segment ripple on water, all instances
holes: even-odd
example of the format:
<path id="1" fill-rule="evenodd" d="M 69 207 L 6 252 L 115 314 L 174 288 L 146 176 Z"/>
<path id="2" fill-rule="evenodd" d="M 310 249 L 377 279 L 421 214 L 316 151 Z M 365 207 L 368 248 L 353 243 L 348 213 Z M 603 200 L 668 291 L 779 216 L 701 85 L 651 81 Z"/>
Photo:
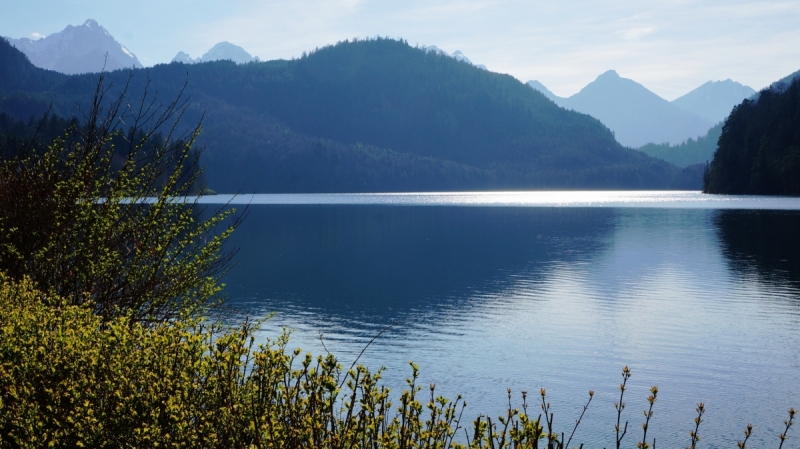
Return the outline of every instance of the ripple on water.
<path id="1" fill-rule="evenodd" d="M 290 347 L 299 346 L 318 354 L 330 349 L 348 367 L 373 337 L 393 322 L 399 323 L 373 342 L 360 360 L 371 367 L 388 366 L 383 379 L 398 390 L 410 372 L 406 364 L 410 359 L 420 364 L 423 385 L 433 382 L 446 396 L 465 395 L 471 412 L 498 415 L 507 404 L 506 388 L 512 388 L 516 406 L 519 392 L 527 389 L 536 401 L 539 386 L 547 388 L 559 430 L 570 431 L 590 388 L 597 394 L 575 438 L 590 448 L 613 445 L 614 401 L 619 399 L 620 367 L 630 365 L 633 371 L 628 390 L 626 415 L 634 430 L 626 439 L 631 447 L 637 438 L 650 385 L 659 385 L 659 399 L 649 435 L 657 437 L 659 447 L 685 447 L 697 402 L 704 401 L 708 410 L 701 430 L 704 447 L 733 447 L 747 422 L 756 424 L 752 447 L 772 445 L 787 408 L 800 406 L 800 295 L 797 272 L 762 259 L 770 255 L 733 253 L 724 249 L 726 235 L 713 218 L 717 207 L 795 207 L 795 199 L 712 198 L 691 192 L 665 193 L 647 192 L 621 193 L 595 192 L 578 199 L 560 194 L 455 194 L 360 196 L 306 196 L 307 204 L 544 205 L 585 204 L 615 208 L 598 214 L 579 207 L 569 213 L 534 207 L 528 210 L 505 208 L 408 208 L 379 209 L 383 220 L 367 226 L 373 208 L 299 209 L 292 207 L 253 206 L 250 219 L 266 229 L 241 249 L 240 263 L 280 270 L 285 261 L 270 252 L 276 246 L 298 253 L 297 260 L 314 260 L 314 271 L 293 277 L 305 267 L 301 262 L 273 277 L 256 269 L 235 279 L 243 298 L 238 304 L 256 316 L 275 310 L 280 313 L 264 325 L 263 336 L 275 336 L 284 325 L 295 329 Z M 418 243 L 420 234 L 456 249 L 460 259 L 442 259 Z M 374 273 L 375 264 L 387 267 L 379 283 L 359 274 Z M 309 287 L 316 274 L 337 288 Z M 272 205 L 291 200 L 283 195 L 258 199 Z M 436 271 L 430 283 L 412 264 Z M 705 209 L 688 210 L 686 204 L 703 204 Z M 384 282 L 394 290 L 380 289 Z M 634 207 L 649 200 L 648 207 Z"/>

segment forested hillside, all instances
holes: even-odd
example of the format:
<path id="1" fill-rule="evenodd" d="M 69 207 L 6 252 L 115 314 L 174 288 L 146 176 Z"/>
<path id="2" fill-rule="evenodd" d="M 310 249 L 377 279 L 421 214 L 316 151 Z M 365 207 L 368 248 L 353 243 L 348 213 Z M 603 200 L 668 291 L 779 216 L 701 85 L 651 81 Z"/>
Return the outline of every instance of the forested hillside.
<path id="1" fill-rule="evenodd" d="M 685 167 L 696 164 L 706 164 L 712 160 L 717 147 L 717 142 L 721 134 L 723 123 L 721 122 L 710 129 L 705 135 L 697 138 L 698 139 L 690 138 L 678 145 L 670 145 L 669 143 L 655 144 L 648 144 L 636 149 L 650 156 L 664 160 L 673 164 L 679 167 Z"/>
<path id="2" fill-rule="evenodd" d="M 756 100 L 746 100 L 734 109 L 724 125 L 716 153 L 704 181 L 704 190 L 709 193 L 787 195 L 800 195 L 800 79 L 796 79 L 787 86 L 777 89 L 766 89 L 760 92 Z"/>
<path id="3" fill-rule="evenodd" d="M 184 85 L 191 104 L 183 122 L 189 127 L 203 118 L 204 159 L 209 186 L 218 191 L 275 192 L 375 191 L 519 188 L 687 188 L 679 168 L 619 145 L 606 127 L 591 117 L 560 108 L 511 76 L 488 72 L 453 59 L 411 47 L 403 41 L 376 39 L 342 43 L 320 49 L 299 59 L 237 65 L 226 60 L 192 65 L 174 63 L 145 70 L 117 71 L 105 75 L 112 97 L 128 82 L 131 95 L 139 92 L 146 84 L 165 101 L 176 97 Z M 5 42 L 0 43 L 0 110 L 25 120 L 46 110 L 52 102 L 52 112 L 69 118 L 96 87 L 97 75 L 66 76 L 35 68 Z"/>

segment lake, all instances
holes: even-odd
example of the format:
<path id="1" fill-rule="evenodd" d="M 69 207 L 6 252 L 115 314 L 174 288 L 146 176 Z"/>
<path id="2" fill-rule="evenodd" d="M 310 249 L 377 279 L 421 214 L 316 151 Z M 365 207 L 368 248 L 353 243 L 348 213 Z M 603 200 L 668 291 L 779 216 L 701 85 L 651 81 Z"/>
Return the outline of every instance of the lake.
<path id="1" fill-rule="evenodd" d="M 520 406 L 520 391 L 529 391 L 536 409 L 539 387 L 546 387 L 558 431 L 569 434 L 592 388 L 596 395 L 573 440 L 591 447 L 612 447 L 621 368 L 627 364 L 632 370 L 623 418 L 631 423 L 623 446 L 632 447 L 639 441 L 649 387 L 658 384 L 659 394 L 648 436 L 657 438 L 657 447 L 687 447 L 697 402 L 704 402 L 707 410 L 700 431 L 702 448 L 735 447 L 747 423 L 754 423 L 752 447 L 775 446 L 789 407 L 800 407 L 800 242 L 800 198 L 707 196 L 696 192 L 503 192 L 493 193 L 254 195 L 201 197 L 202 204 L 249 204 L 249 216 L 228 243 L 239 248 L 236 265 L 225 279 L 231 305 L 254 317 L 277 312 L 262 328 L 262 339 L 278 336 L 283 326 L 293 329 L 290 345 L 318 354 L 331 350 L 347 368 L 371 339 L 388 326 L 396 322 L 367 349 L 359 361 L 374 369 L 385 366 L 384 383 L 398 392 L 411 371 L 407 363 L 413 359 L 421 368 L 421 386 L 436 383 L 439 394 L 466 397 L 466 425 L 479 414 L 498 416 L 507 405 L 506 388 L 512 389 L 514 407 Z M 800 429 L 789 431 L 796 442 Z"/>

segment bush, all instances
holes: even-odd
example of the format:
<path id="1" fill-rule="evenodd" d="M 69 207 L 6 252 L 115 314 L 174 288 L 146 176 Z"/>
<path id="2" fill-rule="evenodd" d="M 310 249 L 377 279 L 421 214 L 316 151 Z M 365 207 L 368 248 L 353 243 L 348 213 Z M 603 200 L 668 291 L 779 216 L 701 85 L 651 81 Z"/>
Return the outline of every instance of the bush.
<path id="1" fill-rule="evenodd" d="M 398 447 L 430 441 L 441 447 L 453 439 L 456 405 L 439 398 L 428 403 L 429 419 L 423 417 L 423 407 L 416 397 L 420 389 L 413 384 L 401 397 L 402 408 L 393 419 L 387 390 L 378 386 L 380 376 L 359 365 L 344 376 L 335 358 L 329 355 L 313 361 L 310 354 L 298 359 L 300 351 L 286 352 L 287 335 L 254 350 L 253 325 L 248 323 L 223 333 L 220 326 L 209 326 L 200 321 L 176 321 L 147 326 L 119 317 L 104 323 L 87 308 L 66 303 L 59 307 L 47 306 L 61 301 L 37 291 L 28 280 L 17 284 L 3 278 L 0 288 L 0 431 L 4 447 L 277 447 Z M 346 388 L 339 382 L 346 376 Z"/>
<path id="2" fill-rule="evenodd" d="M 380 385 L 380 371 L 373 373 L 361 365 L 344 371 L 333 355 L 316 358 L 286 349 L 288 335 L 254 348 L 256 322 L 228 328 L 195 320 L 176 320 L 149 326 L 119 316 L 105 322 L 87 307 L 72 305 L 36 290 L 30 281 L 13 282 L 0 275 L 0 437 L 4 447 L 128 447 L 281 448 L 459 448 L 466 444 L 471 448 L 560 448 L 568 447 L 582 416 L 568 434 L 559 433 L 552 427 L 553 419 L 543 388 L 540 392 L 543 422 L 528 415 L 527 394 L 523 393 L 522 411 L 512 408 L 510 390 L 508 412 L 495 420 L 479 415 L 468 433 L 461 421 L 465 404 L 459 396 L 454 402 L 435 394 L 434 384 L 424 396 L 417 384 L 418 370 L 413 363 L 407 389 L 400 393 L 397 408 L 390 402 L 390 391 Z M 616 439 L 619 448 L 629 425 L 621 420 L 629 371 L 626 367 L 620 387 Z M 648 448 L 646 433 L 658 390 L 652 388 L 640 448 Z M 690 446 L 696 446 L 704 409 L 700 403 Z M 792 409 L 781 439 L 781 446 L 795 414 Z M 584 413 L 594 395 L 591 391 Z M 746 438 L 738 447 L 746 447 Z M 752 426 L 745 431 L 748 439 Z"/>
<path id="3" fill-rule="evenodd" d="M 88 112 L 81 123 L 74 121 L 62 137 L 45 146 L 39 146 L 35 138 L 12 159 L 0 163 L 0 271 L 17 280 L 27 277 L 43 291 L 55 294 L 72 305 L 89 304 L 106 319 L 122 313 L 138 321 L 171 319 L 182 313 L 199 315 L 220 291 L 219 277 L 225 270 L 229 258 L 222 251 L 222 243 L 235 226 L 236 222 L 217 235 L 215 229 L 233 211 L 219 212 L 201 223 L 194 203 L 181 200 L 198 188 L 197 152 L 192 149 L 200 126 L 184 133 L 178 133 L 178 120 L 185 107 L 179 98 L 164 106 L 145 90 L 139 103 L 131 102 L 125 91 L 115 100 L 106 102 L 102 77 Z"/>

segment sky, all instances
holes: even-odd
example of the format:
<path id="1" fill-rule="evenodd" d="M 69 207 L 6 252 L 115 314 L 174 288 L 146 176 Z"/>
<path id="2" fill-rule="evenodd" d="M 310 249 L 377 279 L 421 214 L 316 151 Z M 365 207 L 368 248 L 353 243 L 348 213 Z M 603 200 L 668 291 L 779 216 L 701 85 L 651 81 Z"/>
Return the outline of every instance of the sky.
<path id="1" fill-rule="evenodd" d="M 436 0 L 375 1 L 367 0 L 135 0 L 0 0 L 0 35 L 15 38 L 44 36 L 60 31 L 68 25 L 79 25 L 89 18 L 94 19 L 137 56 L 145 66 L 169 62 L 179 50 L 197 58 L 219 41 L 230 41 L 264 60 L 299 57 L 303 52 L 347 39 L 381 36 L 405 39 L 411 45 L 435 45 L 449 53 L 460 50 L 475 64 L 483 64 L 490 70 L 511 75 L 524 82 L 535 78 L 559 96 L 571 96 L 608 69 L 614 69 L 623 77 L 633 79 L 670 101 L 711 80 L 732 79 L 758 90 L 800 68 L 800 0 L 755 1 L 745 0 L 707 1 L 673 0 L 557 0 L 553 1 L 481 0 L 470 1 Z"/>

